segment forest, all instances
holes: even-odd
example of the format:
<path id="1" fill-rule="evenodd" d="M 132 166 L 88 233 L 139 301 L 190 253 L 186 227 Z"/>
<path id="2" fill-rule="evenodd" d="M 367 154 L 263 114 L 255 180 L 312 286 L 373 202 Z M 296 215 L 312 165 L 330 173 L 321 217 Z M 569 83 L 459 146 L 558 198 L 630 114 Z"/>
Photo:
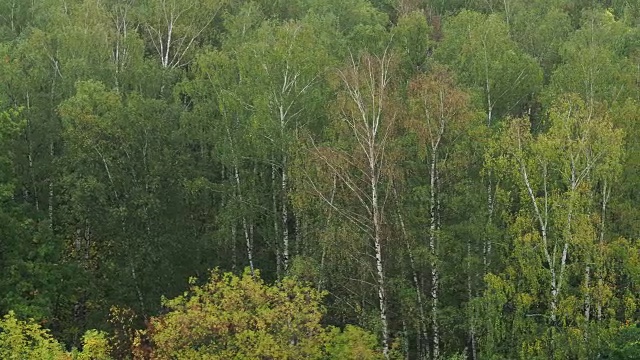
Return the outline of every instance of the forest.
<path id="1" fill-rule="evenodd" d="M 416 359 L 420 360 L 535 359 L 640 359 L 640 0 L 0 0 L 0 359 Z"/>

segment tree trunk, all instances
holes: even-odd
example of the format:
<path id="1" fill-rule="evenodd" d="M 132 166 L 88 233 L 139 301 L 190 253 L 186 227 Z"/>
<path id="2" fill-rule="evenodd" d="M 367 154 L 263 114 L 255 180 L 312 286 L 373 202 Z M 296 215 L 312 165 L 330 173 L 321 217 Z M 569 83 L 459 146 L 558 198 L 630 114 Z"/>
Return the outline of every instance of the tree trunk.
<path id="1" fill-rule="evenodd" d="M 419 332 L 417 344 L 418 344 L 418 359 L 424 359 L 429 352 L 426 318 L 424 310 L 424 302 L 422 296 L 422 292 L 419 281 L 417 268 L 415 264 L 415 260 L 405 225 L 403 216 L 400 212 L 397 199 L 398 199 L 398 195 L 395 186 L 393 189 L 396 202 L 397 214 L 403 237 L 407 250 L 413 280 L 416 293 L 416 299 L 418 306 L 418 312 L 420 317 L 419 322 Z M 421 348 L 423 340 L 426 346 L 426 349 Z"/>
<path id="2" fill-rule="evenodd" d="M 49 199 L 48 208 L 49 224 L 49 228 L 53 230 L 54 216 L 54 190 L 53 171 L 48 175 L 50 176 L 49 181 Z M 50 143 L 50 154 L 52 165 L 54 160 L 54 144 L 52 140 Z"/>
<path id="3" fill-rule="evenodd" d="M 272 195 L 272 210 L 273 214 L 274 244 L 276 255 L 276 271 L 277 279 L 281 279 L 282 273 L 282 267 L 283 263 L 281 254 L 280 249 L 280 245 L 278 239 L 280 235 L 279 222 L 278 215 L 277 195 L 279 191 L 278 187 L 276 184 L 276 175 L 277 171 L 276 167 L 275 162 L 271 165 Z"/>
<path id="4" fill-rule="evenodd" d="M 467 243 L 467 293 L 469 304 L 470 305 L 472 301 L 473 299 L 472 274 L 471 276 L 471 257 L 472 253 L 471 251 L 472 247 L 470 238 L 468 238 Z M 471 345 L 471 360 L 477 360 L 476 342 L 475 319 L 475 314 L 469 306 L 470 311 L 469 320 L 469 338 Z"/>
<path id="5" fill-rule="evenodd" d="M 378 200 L 378 190 L 377 186 L 378 172 L 375 154 L 375 150 L 372 142 L 369 147 L 369 163 L 371 194 L 371 203 L 373 230 L 373 237 L 375 248 L 376 266 L 378 281 L 378 293 L 380 312 L 380 316 L 382 331 L 383 355 L 387 360 L 389 357 L 389 337 L 386 302 L 385 279 L 383 265 L 382 242 L 382 232 L 381 215 Z"/>
<path id="6" fill-rule="evenodd" d="M 436 259 L 437 255 L 436 233 L 437 231 L 437 216 L 436 212 L 437 208 L 437 188 L 437 169 L 436 165 L 437 159 L 436 149 L 432 149 L 430 172 L 430 217 L 429 240 L 429 246 L 431 258 L 431 287 L 432 313 L 433 349 L 433 359 L 436 360 L 440 357 L 439 348 L 440 338 L 438 316 L 438 297 L 439 275 Z"/>
<path id="7" fill-rule="evenodd" d="M 602 190 L 602 196 L 601 213 L 599 237 L 599 257 L 600 269 L 598 269 L 598 287 L 601 292 L 603 287 L 604 267 L 604 262 L 601 258 L 604 250 L 604 244 L 606 217 L 606 212 L 607 206 L 611 191 L 610 187 L 605 178 Z M 602 320 L 602 299 L 598 299 L 596 308 L 597 318 L 598 322 Z"/>
<path id="8" fill-rule="evenodd" d="M 251 275 L 254 276 L 255 272 L 253 260 L 253 251 L 252 230 L 249 225 L 246 216 L 243 211 L 242 218 L 242 223 L 245 237 L 245 241 L 247 250 L 247 254 Z M 241 189 L 241 185 L 238 167 L 237 163 L 234 163 L 234 175 L 236 186 L 236 192 L 240 203 L 244 205 Z"/>
<path id="9" fill-rule="evenodd" d="M 289 264 L 289 240 L 288 217 L 287 201 L 288 195 L 287 162 L 287 156 L 283 155 L 282 167 L 281 182 L 281 210 L 283 245 L 283 262 L 285 274 L 288 270 Z"/>

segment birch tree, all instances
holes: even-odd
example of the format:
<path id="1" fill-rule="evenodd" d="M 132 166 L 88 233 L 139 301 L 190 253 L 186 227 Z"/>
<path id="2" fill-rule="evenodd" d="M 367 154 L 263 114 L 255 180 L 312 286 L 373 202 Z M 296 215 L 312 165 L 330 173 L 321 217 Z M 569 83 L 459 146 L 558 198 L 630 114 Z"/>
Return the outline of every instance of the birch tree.
<path id="1" fill-rule="evenodd" d="M 384 357 L 389 358 L 390 340 L 387 288 L 385 269 L 385 257 L 392 240 L 385 229 L 386 225 L 390 181 L 393 176 L 394 167 L 391 152 L 394 133 L 396 125 L 396 115 L 392 103 L 393 86 L 392 59 L 391 55 L 385 52 L 379 56 L 365 54 L 359 58 L 351 57 L 347 66 L 338 72 L 339 82 L 339 93 L 334 125 L 336 138 L 325 144 L 316 144 L 312 150 L 313 156 L 326 171 L 334 175 L 339 183 L 336 190 L 342 193 L 339 201 L 329 194 L 322 192 L 320 187 L 316 186 L 317 194 L 345 220 L 356 226 L 368 239 L 372 245 L 380 325 Z"/>
<path id="2" fill-rule="evenodd" d="M 622 139 L 621 131 L 612 128 L 612 122 L 605 113 L 592 113 L 586 104 L 575 96 L 566 96 L 557 102 L 550 111 L 549 120 L 551 126 L 548 132 L 536 136 L 531 132 L 529 121 L 522 119 L 512 120 L 505 128 L 502 136 L 506 156 L 510 159 L 521 201 L 525 205 L 516 216 L 510 231 L 516 236 L 514 254 L 518 260 L 522 276 L 528 286 L 516 290 L 526 293 L 529 299 L 525 304 L 525 316 L 527 308 L 533 307 L 532 302 L 546 301 L 544 315 L 548 320 L 547 328 L 551 335 L 546 349 L 552 354 L 561 350 L 558 341 L 564 332 L 563 327 L 568 325 L 568 314 L 572 314 L 578 309 L 570 305 L 576 301 L 567 278 L 577 270 L 576 265 L 587 265 L 592 261 L 584 252 L 597 247 L 596 224 L 591 216 L 598 213 L 597 203 L 592 201 L 597 182 L 619 162 Z M 539 298 L 530 289 L 539 289 L 547 294 Z M 560 335 L 553 329 L 560 329 Z"/>
<path id="3" fill-rule="evenodd" d="M 450 18 L 443 26 L 444 40 L 435 50 L 434 57 L 444 64 L 451 66 L 461 83 L 470 87 L 482 95 L 476 105 L 485 111 L 487 127 L 494 127 L 500 119 L 511 114 L 515 115 L 530 114 L 534 96 L 540 90 L 542 83 L 542 71 L 533 58 L 522 52 L 510 37 L 507 25 L 501 17 L 496 14 L 487 15 L 465 10 Z M 486 215 L 487 230 L 495 227 L 496 191 L 495 176 L 490 169 L 484 175 L 486 190 Z M 489 271 L 493 254 L 493 240 L 488 233 L 483 246 L 483 260 L 485 271 Z"/>
<path id="4" fill-rule="evenodd" d="M 304 22 L 290 22 L 280 25 L 267 23 L 257 30 L 253 41 L 243 44 L 238 50 L 239 69 L 242 89 L 240 94 L 251 111 L 250 127 L 255 145 L 267 151 L 260 159 L 270 165 L 273 184 L 273 195 L 272 202 L 275 236 L 279 239 L 276 251 L 278 263 L 286 273 L 293 255 L 292 241 L 300 230 L 292 226 L 297 220 L 290 203 L 291 182 L 289 165 L 293 145 L 300 129 L 315 125 L 317 113 L 322 111 L 322 102 L 325 92 L 323 86 L 324 69 L 331 63 L 322 37 L 315 36 L 313 27 Z"/>
<path id="5" fill-rule="evenodd" d="M 164 0 L 154 1 L 148 0 L 141 3 L 139 7 L 140 21 L 145 29 L 149 45 L 155 53 L 162 67 L 168 69 L 183 67 L 192 60 L 193 54 L 200 41 L 206 38 L 211 38 L 209 33 L 213 28 L 212 24 L 225 1 L 215 0 L 189 1 L 181 0 Z"/>
<path id="6" fill-rule="evenodd" d="M 427 163 L 429 184 L 428 207 L 428 218 L 426 225 L 428 229 L 426 243 L 429 250 L 431 271 L 430 278 L 431 315 L 432 327 L 432 355 L 434 359 L 440 359 L 440 344 L 441 338 L 439 320 L 440 255 L 439 250 L 439 235 L 441 227 L 442 196 L 440 192 L 442 188 L 440 168 L 443 164 L 450 151 L 456 135 L 464 129 L 473 116 L 469 109 L 469 99 L 467 94 L 456 88 L 452 75 L 442 68 L 436 67 L 429 76 L 419 75 L 413 79 L 409 86 L 409 128 L 417 134 L 419 153 L 424 154 Z"/>

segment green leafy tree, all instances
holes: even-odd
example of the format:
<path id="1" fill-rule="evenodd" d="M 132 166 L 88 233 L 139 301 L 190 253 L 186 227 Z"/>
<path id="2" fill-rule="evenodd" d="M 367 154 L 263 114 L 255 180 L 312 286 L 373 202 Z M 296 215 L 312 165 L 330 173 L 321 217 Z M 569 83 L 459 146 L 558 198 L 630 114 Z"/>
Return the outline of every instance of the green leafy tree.
<path id="1" fill-rule="evenodd" d="M 487 124 L 492 124 L 494 120 L 510 114 L 520 114 L 528 110 L 533 95 L 539 91 L 542 83 L 542 73 L 540 67 L 532 57 L 522 52 L 514 41 L 510 38 L 507 26 L 502 18 L 496 14 L 486 15 L 469 11 L 463 11 L 445 21 L 443 29 L 444 38 L 435 51 L 435 57 L 444 64 L 451 66 L 462 83 L 475 89 L 482 94 L 482 103 L 487 115 Z"/>
<path id="2" fill-rule="evenodd" d="M 0 356 L 4 359 L 10 360 L 15 359 L 72 360 L 110 360 L 109 353 L 110 350 L 105 333 L 93 330 L 87 331 L 83 337 L 83 351 L 75 349 L 70 353 L 64 350 L 64 346 L 52 337 L 48 330 L 44 329 L 32 320 L 28 321 L 18 320 L 13 312 L 10 312 L 0 320 Z"/>
<path id="3" fill-rule="evenodd" d="M 509 232 L 514 237 L 510 262 L 505 271 L 503 279 L 520 279 L 515 283 L 494 280 L 487 291 L 487 301 L 497 292 L 514 310 L 513 327 L 517 338 L 510 340 L 522 346 L 520 356 L 541 356 L 546 353 L 556 358 L 575 356 L 589 356 L 595 347 L 589 342 L 581 342 L 579 334 L 586 339 L 590 336 L 588 325 L 592 318 L 590 310 L 594 305 L 605 306 L 603 296 L 608 291 L 593 284 L 593 268 L 605 245 L 597 234 L 600 225 L 594 221 L 603 205 L 596 200 L 600 184 L 619 171 L 622 139 L 622 132 L 614 128 L 606 111 L 592 112 L 587 104 L 574 95 L 559 99 L 549 113 L 550 129 L 544 134 L 532 134 L 529 121 L 516 119 L 505 125 L 499 146 L 502 150 L 491 162 L 513 177 L 516 199 L 524 205 L 512 216 Z M 583 278 L 578 287 L 569 280 L 576 277 Z M 560 341 L 573 345 L 560 347 Z"/>
<path id="4" fill-rule="evenodd" d="M 242 276 L 213 271 L 208 282 L 202 286 L 192 285 L 190 290 L 183 295 L 164 302 L 164 306 L 169 310 L 167 314 L 152 318 L 144 335 L 151 341 L 151 356 L 156 359 L 234 359 L 257 358 L 297 359 L 301 358 L 322 359 L 342 356 L 346 359 L 375 359 L 381 356 L 371 335 L 355 327 L 348 327 L 343 333 L 334 328 L 325 328 L 320 324 L 324 310 L 319 304 L 324 294 L 287 277 L 272 286 L 267 285 L 260 279 L 257 270 L 253 274 L 247 269 Z M 144 348 L 139 346 L 139 356 Z M 142 337 L 137 342 L 142 346 Z"/>
<path id="5" fill-rule="evenodd" d="M 593 9 L 584 12 L 581 28 L 574 32 L 567 40 L 562 47 L 561 54 L 563 62 L 553 73 L 546 96 L 549 102 L 560 94 L 572 92 L 578 94 L 589 104 L 606 101 L 610 104 L 624 101 L 634 94 L 635 81 L 632 62 L 629 62 L 627 45 L 634 35 L 630 28 L 621 21 L 616 19 L 609 11 Z"/>

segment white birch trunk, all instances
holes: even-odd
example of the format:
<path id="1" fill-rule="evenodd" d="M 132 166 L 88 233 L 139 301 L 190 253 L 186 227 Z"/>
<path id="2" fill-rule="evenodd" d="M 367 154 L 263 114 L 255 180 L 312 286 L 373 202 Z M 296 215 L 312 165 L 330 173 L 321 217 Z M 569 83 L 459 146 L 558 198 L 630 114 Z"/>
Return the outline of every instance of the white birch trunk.
<path id="1" fill-rule="evenodd" d="M 289 236 L 288 221 L 287 196 L 288 192 L 287 165 L 287 156 L 283 155 L 282 167 L 281 182 L 281 213 L 283 245 L 283 262 L 285 274 L 288 270 L 289 264 L 289 257 L 290 253 L 289 248 Z"/>
<path id="2" fill-rule="evenodd" d="M 387 360 L 389 357 L 389 339 L 386 303 L 385 280 L 383 265 L 382 242 L 381 216 L 378 201 L 378 192 L 376 179 L 377 177 L 376 164 L 370 161 L 370 176 L 372 207 L 372 218 L 373 226 L 377 276 L 378 278 L 378 293 L 380 312 L 380 317 L 382 328 L 383 354 Z"/>
<path id="3" fill-rule="evenodd" d="M 32 139 L 31 122 L 27 116 L 27 127 L 26 132 L 27 130 L 28 154 L 28 161 L 30 180 L 31 180 L 32 196 L 34 200 L 34 204 L 36 211 L 40 210 L 38 194 L 37 193 L 37 188 L 35 178 L 35 173 L 33 161 L 33 146 Z M 30 100 L 29 91 L 26 94 L 26 105 L 27 109 L 30 109 Z"/>
<path id="4" fill-rule="evenodd" d="M 277 173 L 275 162 L 271 165 L 272 195 L 272 205 L 273 219 L 274 239 L 274 243 L 276 254 L 276 267 L 277 279 L 281 279 L 282 269 L 282 263 L 283 265 L 280 249 L 279 241 L 277 240 L 280 235 L 278 214 L 277 195 L 278 191 L 278 187 L 276 184 L 276 171 Z"/>
<path id="5" fill-rule="evenodd" d="M 436 360 L 440 358 L 440 339 L 438 315 L 438 299 L 439 273 L 437 267 L 436 257 L 437 257 L 436 239 L 437 225 L 436 202 L 437 171 L 436 166 L 437 158 L 436 151 L 432 148 L 431 162 L 430 167 L 430 216 L 429 239 L 429 246 L 431 257 L 431 296 L 432 304 L 431 308 L 433 337 L 432 342 L 432 349 L 433 359 Z"/>
<path id="6" fill-rule="evenodd" d="M 245 214 L 243 212 L 242 218 L 242 222 L 245 238 L 247 253 L 248 261 L 250 269 L 251 275 L 254 276 L 255 272 L 253 260 L 253 249 L 252 234 L 252 230 L 247 221 Z M 241 183 L 239 174 L 238 165 L 234 162 L 234 176 L 236 187 L 237 196 L 240 203 L 244 204 L 243 198 L 241 190 Z"/>
<path id="7" fill-rule="evenodd" d="M 606 221 L 606 211 L 608 202 L 610 195 L 611 189 L 606 179 L 605 178 L 602 190 L 602 196 L 601 213 L 599 237 L 599 250 L 601 252 L 604 247 L 605 227 Z M 596 312 L 597 320 L 600 321 L 602 320 L 602 300 L 598 299 L 596 306 Z M 602 289 L 603 285 L 604 269 L 598 269 L 598 281 L 597 281 L 599 289 Z M 600 266 L 603 267 L 604 265 L 602 259 L 600 259 Z M 600 258 L 603 254 L 599 254 Z"/>
<path id="8" fill-rule="evenodd" d="M 54 218 L 54 188 L 53 173 L 50 173 L 49 184 L 49 197 L 48 208 L 49 224 L 49 228 L 53 230 Z M 53 164 L 54 154 L 54 144 L 52 140 L 50 143 L 50 153 L 51 161 Z"/>

